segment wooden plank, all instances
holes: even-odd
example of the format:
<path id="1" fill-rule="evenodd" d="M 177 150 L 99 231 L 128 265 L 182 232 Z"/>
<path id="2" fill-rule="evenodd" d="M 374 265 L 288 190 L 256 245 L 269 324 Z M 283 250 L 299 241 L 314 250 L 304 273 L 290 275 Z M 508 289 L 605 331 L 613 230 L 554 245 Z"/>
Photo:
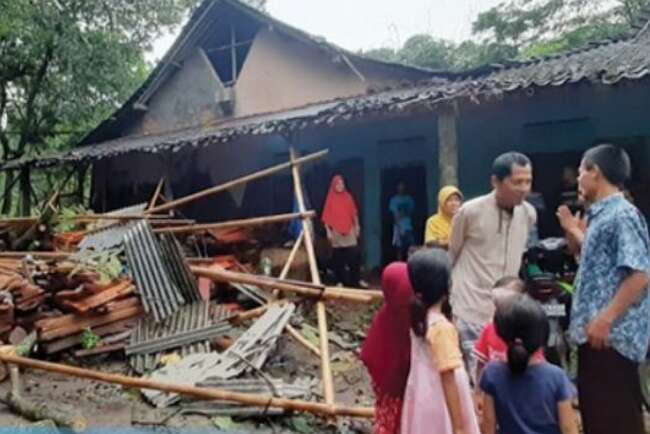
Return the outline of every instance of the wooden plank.
<path id="1" fill-rule="evenodd" d="M 35 327 L 39 330 L 56 329 L 54 328 L 65 326 L 76 321 L 80 321 L 97 316 L 97 313 L 89 313 L 84 315 L 72 314 L 64 315 L 52 318 L 48 318 L 40 320 L 35 323 Z M 141 306 L 140 300 L 136 297 L 131 297 L 124 300 L 117 301 L 112 303 L 113 310 L 118 310 L 140 306 Z"/>
<path id="2" fill-rule="evenodd" d="M 83 298 L 79 300 L 68 300 L 62 301 L 62 305 L 74 310 L 76 313 L 83 314 L 93 309 L 125 295 L 131 294 L 135 291 L 135 287 L 130 280 L 128 280 L 119 283 L 89 297 Z"/>
<path id="3" fill-rule="evenodd" d="M 66 337 L 61 339 L 42 344 L 42 346 L 46 354 L 51 354 L 65 350 L 65 349 L 73 347 L 82 343 L 83 339 L 83 332 L 75 335 Z M 135 325 L 135 320 L 131 318 L 115 322 L 100 327 L 92 328 L 93 333 L 100 337 L 114 334 L 122 332 L 131 328 Z"/>
<path id="4" fill-rule="evenodd" d="M 330 363 L 326 310 L 323 302 L 319 300 L 316 304 L 317 317 L 319 332 L 319 336 L 321 360 L 321 366 L 324 396 L 326 404 L 333 405 L 335 397 L 333 380 Z M 314 284 L 320 285 L 321 283 L 314 250 L 311 228 L 308 220 L 303 219 L 302 224 L 303 232 L 305 233 L 304 242 L 309 262 L 312 280 Z M 296 163 L 297 161 L 295 150 L 291 147 L 290 152 L 291 166 L 295 197 L 298 205 L 298 210 L 303 213 L 306 209 L 304 199 L 299 167 Z"/>
<path id="5" fill-rule="evenodd" d="M 68 336 L 72 334 L 77 333 L 87 328 L 103 325 L 124 319 L 138 316 L 145 314 L 144 309 L 140 306 L 114 311 L 107 314 L 82 319 L 74 323 L 70 324 L 50 330 L 45 331 L 40 333 L 40 340 L 45 341 L 50 341 L 62 337 Z"/>
<path id="6" fill-rule="evenodd" d="M 123 350 L 126 346 L 126 343 L 118 343 L 100 346 L 92 349 L 87 349 L 75 351 L 74 355 L 77 357 L 84 357 L 112 352 Z"/>
<path id="7" fill-rule="evenodd" d="M 292 162 L 283 163 L 236 179 L 195 193 L 166 203 L 149 209 L 146 213 L 155 213 L 170 210 L 209 196 L 249 182 L 258 179 L 289 169 L 294 165 L 307 163 L 323 157 L 328 154 L 328 150 L 324 150 L 303 157 Z"/>

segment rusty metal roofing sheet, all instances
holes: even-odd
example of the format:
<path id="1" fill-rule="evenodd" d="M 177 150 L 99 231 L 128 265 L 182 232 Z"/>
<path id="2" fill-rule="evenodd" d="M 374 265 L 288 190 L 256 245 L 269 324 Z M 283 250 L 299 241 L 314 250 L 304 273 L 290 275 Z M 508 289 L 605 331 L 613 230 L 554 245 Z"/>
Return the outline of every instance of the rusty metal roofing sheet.
<path id="1" fill-rule="evenodd" d="M 151 314 L 156 321 L 160 321 L 170 316 L 182 305 L 186 303 L 181 291 L 170 275 L 165 263 L 161 249 L 150 225 L 147 221 L 139 221 L 133 228 L 126 233 L 124 241 L 128 264 L 147 314 Z"/>

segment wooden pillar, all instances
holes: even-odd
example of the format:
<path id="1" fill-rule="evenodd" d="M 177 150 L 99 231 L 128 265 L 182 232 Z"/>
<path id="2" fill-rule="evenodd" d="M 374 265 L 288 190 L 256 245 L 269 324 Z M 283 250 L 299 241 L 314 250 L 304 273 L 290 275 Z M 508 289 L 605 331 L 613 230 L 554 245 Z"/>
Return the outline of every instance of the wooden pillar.
<path id="1" fill-rule="evenodd" d="M 441 187 L 447 185 L 453 185 L 458 186 L 458 173 L 459 155 L 457 131 L 457 114 L 458 110 L 456 105 L 443 106 L 438 113 L 438 160 L 440 177 L 439 182 Z"/>
<path id="2" fill-rule="evenodd" d="M 20 176 L 20 188 L 22 200 L 22 207 L 21 211 L 23 216 L 31 216 L 31 196 L 30 175 L 30 171 L 29 167 L 25 167 L 21 169 Z"/>
<path id="3" fill-rule="evenodd" d="M 77 189 L 76 194 L 78 203 L 83 206 L 85 206 L 84 199 L 84 192 L 85 182 L 88 165 L 82 163 L 77 169 Z"/>

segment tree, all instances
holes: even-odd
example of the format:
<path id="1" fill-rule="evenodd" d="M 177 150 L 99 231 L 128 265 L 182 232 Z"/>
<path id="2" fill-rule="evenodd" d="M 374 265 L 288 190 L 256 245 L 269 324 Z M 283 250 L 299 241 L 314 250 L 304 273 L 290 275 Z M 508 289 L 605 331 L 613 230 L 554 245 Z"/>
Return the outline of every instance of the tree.
<path id="1" fill-rule="evenodd" d="M 0 121 L 0 159 L 5 160 L 40 154 L 48 150 L 67 147 L 76 143 L 92 128 L 114 111 L 143 81 L 149 68 L 144 61 L 144 52 L 151 48 L 152 41 L 165 30 L 178 24 L 190 8 L 196 6 L 197 0 L 86 0 L 82 1 L 42 0 L 0 0 Z M 11 189 L 15 174 L 7 174 L 4 179 L 5 199 L 2 210 L 5 214 L 12 210 Z"/>
<path id="2" fill-rule="evenodd" d="M 520 58 L 548 55 L 580 47 L 591 41 L 604 39 L 620 35 L 629 30 L 643 8 L 650 6 L 650 0 L 511 0 L 480 14 L 473 24 L 474 35 L 482 37 L 483 42 L 516 47 Z"/>

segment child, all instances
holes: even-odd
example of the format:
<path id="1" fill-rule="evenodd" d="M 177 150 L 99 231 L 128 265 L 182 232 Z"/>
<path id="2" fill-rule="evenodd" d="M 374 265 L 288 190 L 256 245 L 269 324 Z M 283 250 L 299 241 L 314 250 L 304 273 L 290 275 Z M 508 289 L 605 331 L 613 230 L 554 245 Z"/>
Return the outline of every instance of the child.
<path id="1" fill-rule="evenodd" d="M 479 434 L 478 425 L 473 407 L 468 375 L 464 369 L 457 330 L 441 312 L 441 306 L 448 295 L 450 283 L 450 263 L 446 252 L 439 249 L 423 249 L 413 253 L 408 262 L 408 271 L 414 294 L 411 304 L 411 366 L 405 393 L 401 429 L 401 434 Z"/>
<path id="2" fill-rule="evenodd" d="M 575 394 L 574 388 L 564 371 L 542 359 L 530 357 L 542 348 L 548 339 L 549 327 L 547 317 L 539 304 L 527 295 L 523 295 L 507 309 L 498 310 L 495 317 L 496 330 L 507 344 L 507 362 L 492 362 L 487 365 L 480 381 L 480 388 L 484 395 L 483 404 L 483 434 L 496 434 L 498 425 L 501 433 L 514 434 L 578 434 L 575 413 L 570 402 Z"/>
<path id="3" fill-rule="evenodd" d="M 493 361 L 507 361 L 507 345 L 499 336 L 496 332 L 494 321 L 484 327 L 475 345 L 474 352 L 477 359 L 477 363 L 475 377 L 477 387 L 480 380 L 482 371 L 487 363 Z M 519 278 L 509 276 L 498 280 L 494 285 L 492 295 L 495 307 L 495 311 L 508 308 L 519 296 L 525 292 L 525 283 Z"/>
<path id="4" fill-rule="evenodd" d="M 406 262 L 395 262 L 385 268 L 382 275 L 382 290 L 384 294 L 384 304 L 375 316 L 369 330 L 361 352 L 361 357 L 371 377 L 376 398 L 375 411 L 375 434 L 395 434 L 399 432 L 404 392 L 409 373 L 410 361 L 410 312 L 409 303 L 413 294 L 409 280 Z"/>

